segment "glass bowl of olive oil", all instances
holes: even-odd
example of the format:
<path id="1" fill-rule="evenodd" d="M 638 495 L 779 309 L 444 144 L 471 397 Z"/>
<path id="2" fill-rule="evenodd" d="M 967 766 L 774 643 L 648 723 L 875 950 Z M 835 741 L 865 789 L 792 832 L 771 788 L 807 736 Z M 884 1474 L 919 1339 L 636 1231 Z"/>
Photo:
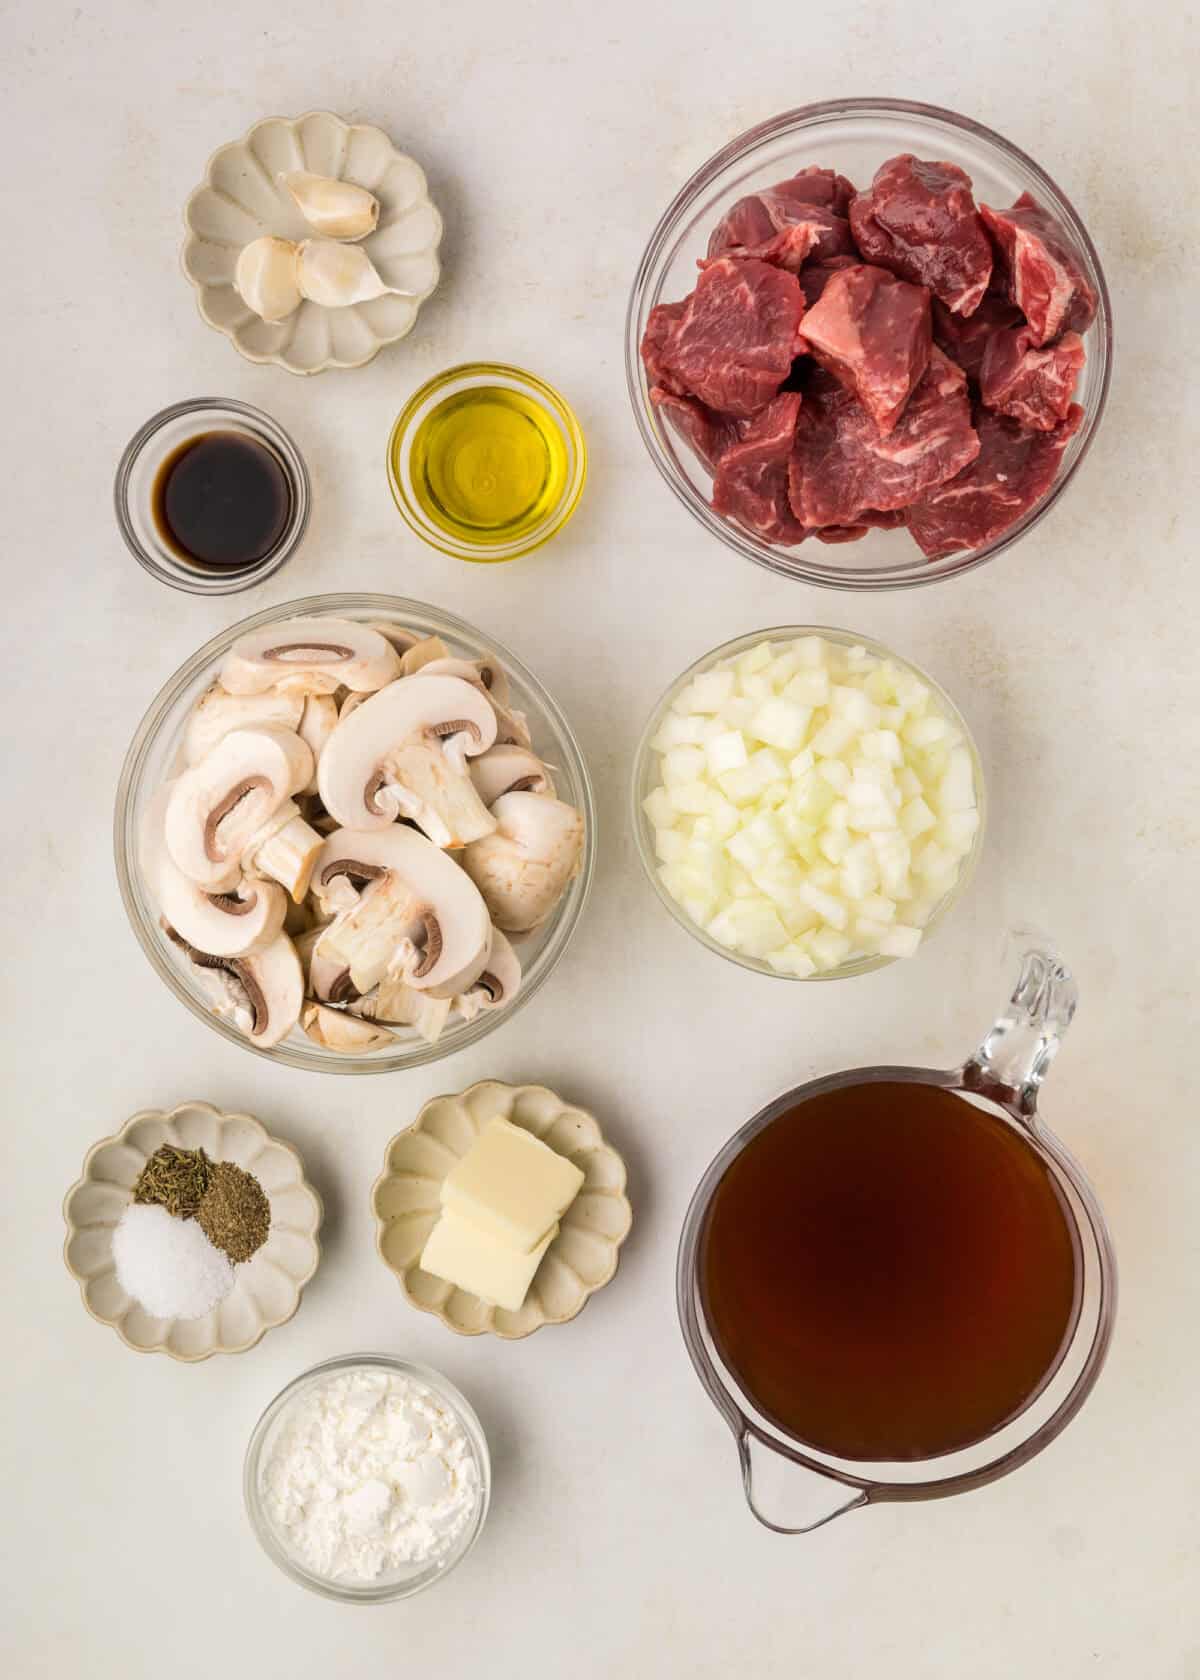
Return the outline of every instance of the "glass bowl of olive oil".
<path id="1" fill-rule="evenodd" d="M 403 518 L 424 540 L 442 552 L 464 560 L 487 563 L 506 561 L 538 548 L 563 528 L 576 508 L 586 480 L 587 458 L 584 436 L 571 409 L 559 393 L 532 374 L 505 364 L 472 363 L 450 368 L 417 390 L 395 421 L 388 445 L 388 474 L 392 492 Z"/>

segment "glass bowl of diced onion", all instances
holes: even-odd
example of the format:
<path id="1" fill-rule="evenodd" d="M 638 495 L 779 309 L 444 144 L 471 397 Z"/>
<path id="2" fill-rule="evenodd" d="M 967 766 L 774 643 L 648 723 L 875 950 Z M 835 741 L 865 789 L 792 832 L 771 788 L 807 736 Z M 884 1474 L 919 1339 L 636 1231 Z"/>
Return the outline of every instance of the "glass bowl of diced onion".
<path id="1" fill-rule="evenodd" d="M 871 639 L 825 626 L 786 626 L 749 633 L 714 649 L 685 670 L 656 704 L 636 750 L 632 794 L 634 833 L 646 874 L 664 906 L 705 947 L 758 973 L 780 978 L 826 980 L 866 974 L 919 951 L 967 888 L 983 843 L 986 810 L 983 769 L 967 724 L 949 696 L 928 674 Z"/>

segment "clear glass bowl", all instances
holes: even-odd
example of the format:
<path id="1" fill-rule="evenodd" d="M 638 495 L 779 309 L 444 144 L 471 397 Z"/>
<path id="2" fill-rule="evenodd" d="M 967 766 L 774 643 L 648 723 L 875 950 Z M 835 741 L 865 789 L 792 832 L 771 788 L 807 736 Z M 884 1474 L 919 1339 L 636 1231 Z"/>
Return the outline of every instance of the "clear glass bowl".
<path id="1" fill-rule="evenodd" d="M 527 667 L 498 642 L 459 619 L 423 603 L 377 594 L 330 594 L 291 601 L 253 615 L 213 638 L 171 677 L 152 702 L 131 743 L 120 776 L 114 814 L 114 852 L 121 893 L 132 928 L 153 968 L 182 1004 L 224 1038 L 254 1054 L 295 1067 L 350 1075 L 386 1072 L 436 1061 L 467 1047 L 503 1025 L 534 996 L 560 959 L 584 909 L 595 863 L 595 811 L 590 781 L 579 746 L 562 712 Z M 414 1037 L 360 1057 L 344 1055 L 313 1043 L 297 1028 L 278 1045 L 261 1049 L 216 1014 L 160 927 L 158 907 L 143 882 L 138 852 L 144 808 L 157 789 L 173 773 L 187 718 L 235 639 L 256 627 L 295 616 L 329 615 L 367 622 L 393 620 L 425 635 L 440 635 L 454 654 L 468 659 L 497 656 L 509 675 L 514 707 L 526 712 L 536 753 L 553 768 L 560 797 L 580 809 L 586 826 L 582 868 L 545 925 L 515 941 L 523 972 L 519 994 L 506 1009 L 482 1012 L 473 1022 L 452 1022 L 435 1045 Z"/>
<path id="2" fill-rule="evenodd" d="M 553 387 L 526 371 L 506 364 L 470 363 L 448 369 L 418 389 L 396 419 L 389 438 L 387 456 L 389 484 L 398 509 L 411 528 L 432 547 L 455 558 L 480 563 L 492 563 L 510 560 L 534 551 L 562 530 L 576 509 L 587 478 L 587 454 L 584 436 L 571 407 Z M 475 543 L 461 540 L 441 527 L 424 512 L 413 488 L 411 465 L 413 443 L 422 421 L 435 409 L 463 391 L 480 387 L 498 387 L 513 390 L 535 404 L 558 432 L 567 456 L 566 483 L 557 501 L 537 524 L 512 541 L 497 541 L 490 536 Z"/>
<path id="3" fill-rule="evenodd" d="M 235 399 L 190 399 L 166 408 L 145 422 L 123 452 L 114 481 L 114 506 L 119 529 L 131 553 L 151 575 L 170 586 L 192 594 L 223 595 L 241 592 L 264 582 L 285 564 L 302 541 L 309 518 L 311 495 L 305 463 L 289 434 L 269 415 Z M 153 492 L 158 473 L 164 462 L 186 442 L 216 432 L 239 432 L 269 450 L 283 470 L 291 493 L 287 524 L 269 553 L 244 567 L 211 568 L 189 563 L 164 540 L 153 515 Z"/>
<path id="4" fill-rule="evenodd" d="M 668 207 L 651 236 L 634 279 L 626 320 L 626 377 L 637 423 L 654 463 L 680 501 L 706 529 L 738 553 L 785 576 L 833 588 L 889 589 L 929 583 L 968 571 L 1001 553 L 1038 524 L 1065 490 L 1088 449 L 1104 411 L 1112 362 L 1112 317 L 1109 296 L 1097 253 L 1084 225 L 1061 189 L 1031 158 L 995 132 L 949 111 L 913 102 L 879 99 L 848 99 L 812 105 L 781 114 L 733 140 L 694 174 Z M 973 178 L 976 200 L 1007 207 L 1025 190 L 1060 220 L 1078 246 L 1097 299 L 1097 317 L 1084 337 L 1087 361 L 1075 395 L 1085 412 L 1084 422 L 1068 445 L 1054 484 L 1025 517 L 988 545 L 933 561 L 926 560 L 903 531 L 871 531 L 862 541 L 831 547 L 813 539 L 794 549 L 764 542 L 709 507 L 711 476 L 652 407 L 639 347 L 649 313 L 657 303 L 680 300 L 695 288 L 696 259 L 705 255 L 710 230 L 736 200 L 813 164 L 834 168 L 862 187 L 887 158 L 905 151 L 958 164 Z"/>
<path id="5" fill-rule="evenodd" d="M 286 1386 L 267 1407 L 252 1432 L 244 1462 L 243 1497 L 251 1527 L 267 1555 L 291 1579 L 317 1594 L 343 1603 L 377 1604 L 411 1597 L 446 1577 L 466 1557 L 481 1533 L 490 1503 L 490 1456 L 480 1421 L 462 1393 L 441 1374 L 426 1366 L 385 1355 L 361 1354 L 331 1359 L 311 1368 Z M 292 1406 L 310 1389 L 337 1375 L 364 1369 L 382 1371 L 408 1377 L 430 1389 L 461 1424 L 471 1446 L 479 1478 L 479 1495 L 475 1512 L 451 1552 L 435 1562 L 409 1570 L 370 1585 L 355 1586 L 316 1575 L 294 1556 L 267 1516 L 262 1500 L 261 1475 L 264 1460 Z"/>
<path id="6" fill-rule="evenodd" d="M 699 674 L 766 641 L 786 641 L 812 634 L 846 647 L 858 646 L 911 672 L 934 692 L 945 717 L 961 732 L 973 762 L 979 823 L 971 851 L 963 858 L 955 884 L 937 905 L 924 929 L 921 950 L 968 887 L 982 849 L 986 825 L 986 790 L 981 760 L 966 720 L 942 687 L 922 669 L 871 638 L 828 626 L 780 626 L 756 631 L 727 642 L 698 659 L 676 679 L 654 707 L 635 751 L 632 784 L 632 825 L 642 866 L 660 901 L 683 928 L 710 951 L 749 970 L 777 980 L 809 982 L 835 980 L 870 973 L 901 959 L 884 955 L 864 956 L 807 976 L 780 974 L 763 961 L 732 950 L 712 938 L 669 894 L 659 877 L 653 827 L 643 808 L 643 800 L 661 782 L 659 754 L 649 745 L 678 694 Z"/>

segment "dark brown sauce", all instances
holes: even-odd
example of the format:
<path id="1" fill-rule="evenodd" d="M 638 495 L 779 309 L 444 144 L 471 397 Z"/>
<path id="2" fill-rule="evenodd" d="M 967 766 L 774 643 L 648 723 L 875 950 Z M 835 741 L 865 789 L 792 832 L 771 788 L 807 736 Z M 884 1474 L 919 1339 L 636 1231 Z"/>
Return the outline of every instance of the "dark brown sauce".
<path id="1" fill-rule="evenodd" d="M 833 1456 L 902 1462 L 936 1456 L 982 1440 L 1023 1409 L 1044 1385 L 1064 1353 L 1078 1313 L 1078 1242 L 1075 1227 L 1049 1170 L 1014 1128 L 958 1096 L 920 1083 L 858 1084 L 811 1098 L 769 1123 L 731 1163 L 713 1195 L 701 1239 L 700 1273 L 703 1310 L 721 1357 L 754 1405 L 791 1436 Z"/>
<path id="2" fill-rule="evenodd" d="M 249 566 L 269 556 L 287 527 L 292 504 L 289 480 L 280 462 L 270 448 L 239 432 L 212 432 L 186 441 L 163 462 L 156 477 L 152 494 L 153 517 L 161 537 L 179 557 L 194 565 L 223 570 Z"/>

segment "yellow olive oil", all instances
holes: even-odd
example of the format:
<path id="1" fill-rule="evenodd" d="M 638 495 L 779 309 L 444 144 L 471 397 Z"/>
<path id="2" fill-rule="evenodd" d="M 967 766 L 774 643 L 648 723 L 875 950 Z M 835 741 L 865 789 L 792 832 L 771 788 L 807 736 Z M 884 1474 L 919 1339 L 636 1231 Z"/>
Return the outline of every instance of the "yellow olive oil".
<path id="1" fill-rule="evenodd" d="M 427 517 L 450 537 L 481 547 L 507 545 L 534 531 L 558 505 L 567 483 L 569 460 L 566 444 L 552 416 L 522 392 L 499 386 L 482 386 L 461 390 L 431 410 L 422 420 L 413 439 L 409 463 L 413 495 Z"/>

